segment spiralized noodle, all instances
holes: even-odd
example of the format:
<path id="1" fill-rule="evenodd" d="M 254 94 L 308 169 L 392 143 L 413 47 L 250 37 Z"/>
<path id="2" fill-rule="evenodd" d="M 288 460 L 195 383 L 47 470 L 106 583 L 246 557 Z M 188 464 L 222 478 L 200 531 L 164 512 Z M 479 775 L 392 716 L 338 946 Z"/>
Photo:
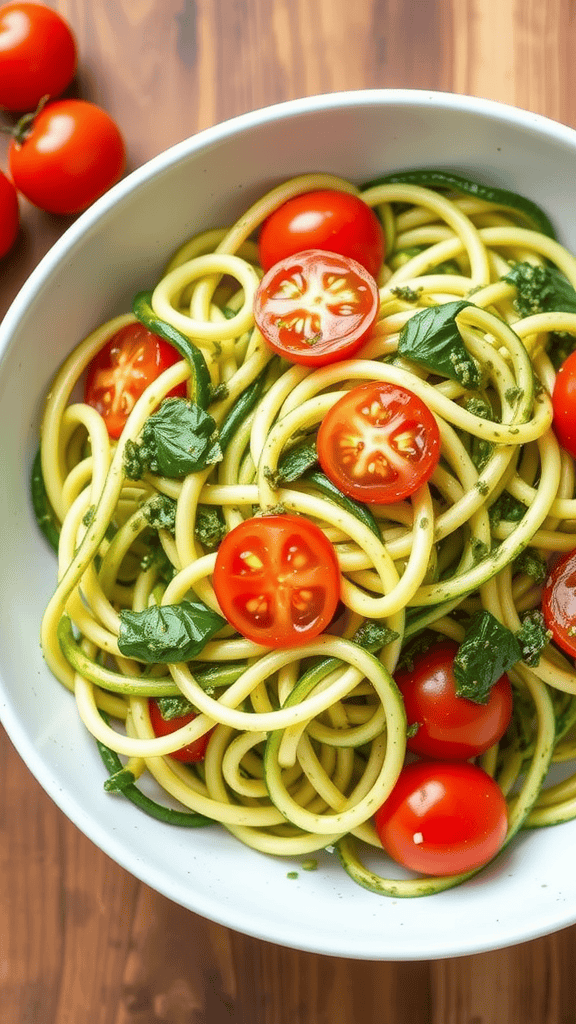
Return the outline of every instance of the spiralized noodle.
<path id="1" fill-rule="evenodd" d="M 522 318 L 515 307 L 515 286 L 504 279 L 513 261 L 550 262 L 576 287 L 576 259 L 562 247 L 495 203 L 410 184 L 380 184 L 363 190 L 329 174 L 307 174 L 284 183 L 260 200 L 229 229 L 210 230 L 180 246 L 152 293 L 153 314 L 186 336 L 205 356 L 214 396 L 209 412 L 218 426 L 257 379 L 265 380 L 259 400 L 238 424 L 220 462 L 178 480 L 147 473 L 137 482 L 125 474 L 126 445 L 137 441 L 147 419 L 174 387 L 191 378 L 188 362 L 181 360 L 160 375 L 134 405 L 119 441 L 111 441 L 99 412 L 71 399 L 78 381 L 102 345 L 136 317 L 129 312 L 100 326 L 71 353 L 52 383 L 41 426 L 42 477 L 49 505 L 59 525 L 58 585 L 44 615 L 40 637 L 51 672 L 74 693 L 79 715 L 90 734 L 125 761 L 123 771 L 131 783 L 148 774 L 177 807 L 220 823 L 247 846 L 279 856 L 308 855 L 335 843 L 346 870 L 357 882 L 381 894 L 411 896 L 440 891 L 468 876 L 397 880 L 376 876 L 359 861 L 354 840 L 381 849 L 372 818 L 396 783 L 406 752 L 406 717 L 393 677 L 404 643 L 424 629 L 462 641 L 461 612 L 484 608 L 512 631 L 520 629 L 523 613 L 540 607 L 541 588 L 513 564 L 528 544 L 546 558 L 576 547 L 575 467 L 551 430 L 554 369 L 548 353 L 551 334 L 576 334 L 576 313 L 546 312 Z M 346 609 L 341 636 L 326 633 L 296 650 L 268 650 L 224 628 L 189 662 L 149 665 L 123 655 L 118 645 L 121 610 L 176 604 L 190 598 L 219 611 L 211 579 L 216 557 L 195 530 L 201 508 L 221 510 L 226 531 L 254 515 L 281 508 L 318 523 L 334 545 L 342 577 L 341 600 Z M 262 273 L 253 239 L 262 221 L 286 199 L 322 187 L 358 194 L 379 213 L 387 235 L 387 261 L 379 278 L 380 312 L 376 326 L 355 357 L 318 368 L 280 363 L 253 323 L 253 302 Z M 300 437 L 313 438 L 325 414 L 344 393 L 367 380 L 397 383 L 422 399 L 439 424 L 443 457 L 428 483 L 407 500 L 372 508 L 378 531 L 304 480 L 278 483 L 278 466 Z M 508 840 L 521 828 L 557 823 L 576 815 L 576 774 L 545 789 L 543 785 L 553 760 L 565 764 L 576 756 L 576 671 L 569 660 L 549 645 L 531 667 L 521 661 L 510 671 L 517 702 L 512 728 L 500 744 L 481 757 L 481 764 L 499 783 L 509 802 Z M 456 319 L 463 341 L 481 370 L 482 390 L 498 413 L 492 418 L 472 411 L 464 385 L 426 372 L 397 353 L 399 332 L 418 310 L 463 298 L 471 299 Z M 176 500 L 175 528 L 158 530 L 163 557 L 173 566 L 172 579 L 161 575 L 158 562 L 144 558 L 150 528 L 142 508 L 157 493 Z M 184 695 L 198 713 L 192 722 L 166 736 L 154 736 L 147 698 Z M 365 619 L 388 626 L 391 639 L 376 656 L 353 640 Z M 211 731 L 205 762 L 185 766 L 167 755 Z M 526 507 L 520 520 L 491 519 L 488 509 L 505 492 Z M 480 467 L 470 453 L 481 442 L 488 453 Z"/>

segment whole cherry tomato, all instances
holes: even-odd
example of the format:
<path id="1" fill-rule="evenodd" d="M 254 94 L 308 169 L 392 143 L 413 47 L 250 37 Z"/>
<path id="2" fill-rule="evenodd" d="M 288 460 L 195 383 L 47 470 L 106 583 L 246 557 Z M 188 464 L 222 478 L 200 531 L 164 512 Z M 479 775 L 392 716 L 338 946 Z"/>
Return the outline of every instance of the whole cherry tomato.
<path id="1" fill-rule="evenodd" d="M 0 258 L 6 254 L 12 246 L 17 236 L 19 228 L 19 210 L 17 194 L 12 182 L 0 171 Z"/>
<path id="2" fill-rule="evenodd" d="M 182 359 L 181 355 L 165 340 L 152 333 L 141 323 L 136 322 L 121 328 L 103 347 L 89 365 L 85 385 L 85 401 L 99 412 L 104 418 L 110 437 L 119 438 L 134 404 L 151 382 L 157 379 L 164 370 Z M 181 383 L 169 393 L 170 397 L 186 397 L 186 383 Z"/>
<path id="3" fill-rule="evenodd" d="M 82 100 L 71 99 L 51 102 L 38 113 L 21 141 L 16 136 L 11 143 L 9 153 L 10 170 L 15 185 L 31 203 L 48 212 L 59 214 L 75 214 L 85 209 L 117 181 L 125 167 L 125 148 L 120 132 L 111 117 L 103 110 L 95 105 Z"/>
<path id="4" fill-rule="evenodd" d="M 553 416 L 553 428 L 560 444 L 572 457 L 576 459 L 576 351 L 569 355 L 560 368 L 556 378 L 552 394 Z"/>
<path id="5" fill-rule="evenodd" d="M 457 874 L 475 869 L 487 863 L 502 847 L 507 831 L 507 805 L 501 790 L 493 779 L 481 769 L 467 762 L 431 762 L 415 762 L 404 767 L 392 792 L 375 816 L 375 825 L 384 849 L 398 863 L 409 869 L 422 874 L 439 876 Z"/>
<path id="6" fill-rule="evenodd" d="M 554 640 L 560 648 L 572 657 L 576 657 L 576 549 L 563 555 L 552 568 L 547 578 L 542 597 L 542 609 L 546 626 L 551 632 Z"/>
<path id="7" fill-rule="evenodd" d="M 15 0 L 0 7 L 0 106 L 12 112 L 31 112 L 36 108 L 43 97 L 57 98 L 68 87 L 75 73 L 77 61 L 76 44 L 71 29 L 63 18 L 51 8 L 41 4 Z"/>
<path id="8" fill-rule="evenodd" d="M 321 190 L 302 194 L 288 200 L 270 215 L 262 226 L 258 241 L 260 260 L 265 271 L 269 270 L 274 264 L 304 250 L 318 249 L 335 253 L 351 258 L 362 265 L 375 278 L 382 266 L 384 255 L 384 238 L 381 224 L 372 209 L 360 198 L 349 193 L 332 190 Z"/>
<path id="9" fill-rule="evenodd" d="M 416 658 L 411 669 L 399 671 L 395 674 L 395 680 L 403 696 L 409 726 L 418 724 L 417 732 L 407 740 L 408 750 L 423 756 L 445 760 L 466 760 L 484 752 L 503 736 L 511 719 L 513 700 L 511 683 L 505 674 L 492 686 L 487 703 L 481 704 L 457 695 L 453 669 L 454 658 L 459 646 L 451 641 L 439 642 Z"/>
<path id="10" fill-rule="evenodd" d="M 195 712 L 186 713 L 173 718 L 165 719 L 156 700 L 151 697 L 148 702 L 148 706 L 151 723 L 154 732 L 157 737 L 168 735 L 174 732 L 193 721 L 197 716 Z M 184 763 L 195 763 L 204 759 L 209 741 L 213 731 L 213 729 L 189 744 L 172 752 L 169 756 Z"/>
<path id="11" fill-rule="evenodd" d="M 425 404 L 413 393 L 397 385 L 384 382 L 373 382 L 355 387 L 335 403 L 326 414 L 319 428 L 317 442 L 319 460 L 325 474 L 345 494 L 361 502 L 390 504 L 408 497 L 429 479 L 438 462 L 440 454 L 440 433 L 434 417 Z"/>
<path id="12" fill-rule="evenodd" d="M 214 590 L 223 613 L 230 623 L 247 639 L 271 648 L 284 648 L 303 644 L 319 635 L 330 623 L 338 605 L 340 594 L 340 572 L 334 548 L 320 528 L 303 517 L 283 514 L 247 519 L 227 534 L 218 549 L 213 577 Z"/>
<path id="13" fill-rule="evenodd" d="M 293 362 L 313 366 L 324 365 L 347 357 L 358 349 L 373 326 L 379 310 L 379 294 L 375 281 L 360 264 L 350 258 L 318 250 L 310 250 L 287 258 L 275 264 L 262 280 L 257 291 L 254 306 L 255 322 L 268 343 L 278 353 Z"/>

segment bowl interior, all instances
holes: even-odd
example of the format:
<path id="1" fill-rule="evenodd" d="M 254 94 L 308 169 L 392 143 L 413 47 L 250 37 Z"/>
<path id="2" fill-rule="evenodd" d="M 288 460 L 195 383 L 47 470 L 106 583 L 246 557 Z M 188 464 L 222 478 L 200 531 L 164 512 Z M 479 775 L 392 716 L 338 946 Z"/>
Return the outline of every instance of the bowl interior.
<path id="1" fill-rule="evenodd" d="M 33 273 L 0 327 L 0 452 L 4 500 L 0 508 L 0 529 L 9 541 L 1 548 L 4 585 L 0 590 L 0 713 L 18 752 L 57 804 L 94 842 L 128 870 L 175 901 L 207 917 L 260 938 L 311 951 L 367 959 L 424 959 L 476 952 L 528 939 L 571 923 L 576 919 L 576 880 L 569 851 L 576 841 L 576 823 L 523 835 L 489 869 L 464 887 L 427 899 L 409 901 L 382 899 L 357 887 L 345 876 L 331 853 L 320 855 L 316 872 L 301 871 L 299 862 L 268 858 L 246 849 L 219 827 L 188 832 L 160 824 L 102 790 L 104 772 L 94 744 L 78 720 L 72 697 L 57 684 L 45 668 L 38 642 L 40 615 L 54 588 L 56 561 L 35 527 L 29 501 L 29 471 L 36 448 L 40 408 L 54 370 L 73 346 L 98 323 L 129 308 L 134 292 L 152 285 L 170 252 L 184 239 L 203 228 L 229 223 L 270 186 L 297 173 L 319 169 L 360 182 L 389 171 L 418 166 L 442 166 L 483 181 L 523 193 L 543 205 L 567 245 L 576 250 L 576 212 L 568 190 L 576 171 L 576 133 L 539 117 L 486 102 L 436 93 L 369 92 L 304 99 L 238 118 L 179 145 L 124 180 L 73 225 Z"/>

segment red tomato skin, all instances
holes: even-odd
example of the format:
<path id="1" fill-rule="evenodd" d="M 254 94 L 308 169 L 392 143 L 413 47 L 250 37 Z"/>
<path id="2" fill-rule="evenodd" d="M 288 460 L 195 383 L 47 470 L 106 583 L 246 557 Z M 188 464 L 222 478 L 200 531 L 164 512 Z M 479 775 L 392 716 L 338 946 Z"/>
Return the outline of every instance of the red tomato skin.
<path id="1" fill-rule="evenodd" d="M 576 459 L 576 351 L 569 355 L 560 368 L 556 378 L 552 394 L 553 416 L 553 427 L 559 443 L 572 457 Z"/>
<path id="2" fill-rule="evenodd" d="M 11 249 L 19 232 L 19 205 L 16 190 L 10 180 L 0 171 L 0 259 Z"/>
<path id="3" fill-rule="evenodd" d="M 32 204 L 47 212 L 63 215 L 71 215 L 81 212 L 111 187 L 121 177 L 126 161 L 124 142 L 117 126 L 108 113 L 95 105 L 82 100 L 66 99 L 47 104 L 35 118 L 31 130 L 22 143 L 13 138 L 9 150 L 9 165 L 14 184 Z"/>
<path id="4" fill-rule="evenodd" d="M 481 867 L 494 857 L 502 846 L 507 833 L 507 808 L 505 799 L 497 784 L 483 770 L 468 762 L 449 762 L 421 761 L 405 766 L 392 792 L 375 816 L 375 825 L 384 849 L 397 863 L 420 874 L 438 876 L 457 874 Z"/>
<path id="5" fill-rule="evenodd" d="M 444 760 L 465 760 L 478 756 L 502 738 L 510 722 L 513 704 L 512 687 L 506 674 L 495 683 L 485 704 L 479 704 L 457 695 L 452 667 L 458 644 L 447 641 L 435 645 L 416 659 L 413 668 L 395 673 L 395 680 L 403 696 L 408 724 L 418 723 L 418 731 L 407 742 L 407 748 L 413 753 L 429 758 Z"/>
<path id="6" fill-rule="evenodd" d="M 120 437 L 131 409 L 144 390 L 166 369 L 183 358 L 169 343 L 151 332 L 139 322 L 126 325 L 114 334 L 89 364 L 85 384 L 85 402 L 94 408 L 103 416 L 110 436 L 116 439 Z M 170 391 L 167 397 L 186 397 L 186 384 L 182 383 Z"/>
<path id="7" fill-rule="evenodd" d="M 349 193 L 332 190 L 320 190 L 296 196 L 288 200 L 270 215 L 262 226 L 258 241 L 261 265 L 266 272 L 276 263 L 292 255 L 308 249 L 317 249 L 333 252 L 352 258 L 363 266 L 375 278 L 383 263 L 385 246 L 383 230 L 376 214 L 362 199 Z"/>
<path id="8" fill-rule="evenodd" d="M 430 478 L 440 458 L 440 433 L 433 415 L 419 398 L 406 389 L 384 382 L 372 382 L 353 388 L 330 408 L 320 425 L 317 439 L 318 457 L 324 473 L 346 495 L 364 503 L 389 504 L 408 497 Z M 387 445 L 389 437 L 400 436 L 407 426 L 414 431 L 414 450 L 412 454 L 406 452 L 395 461 L 391 478 L 378 479 L 378 474 L 359 470 L 358 463 L 365 462 L 369 444 L 378 451 L 380 444 Z M 378 423 L 376 431 L 369 411 L 374 403 L 383 405 L 384 415 L 389 414 L 389 422 Z M 350 457 L 350 437 L 358 439 L 358 456 Z M 382 433 L 382 442 L 376 440 L 378 431 Z"/>
<path id="9" fill-rule="evenodd" d="M 188 724 L 198 716 L 193 712 L 167 720 L 163 718 L 158 705 L 154 699 L 150 698 L 148 702 L 150 719 L 154 733 L 158 737 L 168 735 Z M 213 731 L 213 729 L 184 747 L 174 751 L 167 756 L 184 763 L 194 763 L 204 760 L 208 744 Z"/>
<path id="10" fill-rule="evenodd" d="M 0 106 L 11 112 L 30 112 L 36 109 L 41 99 L 45 96 L 56 98 L 67 88 L 75 74 L 77 63 L 77 50 L 74 36 L 67 22 L 56 12 L 45 5 L 16 0 L 0 7 Z"/>
<path id="11" fill-rule="evenodd" d="M 369 334 L 377 318 L 379 309 L 379 292 L 375 281 L 360 264 L 350 258 L 315 249 L 300 252 L 277 263 L 265 274 L 257 290 L 254 306 L 255 322 L 266 341 L 277 353 L 294 363 L 311 366 L 322 366 L 348 357 L 357 351 Z M 341 315 L 339 309 L 343 303 L 338 301 L 338 294 L 330 294 L 321 283 L 337 277 L 343 284 L 348 311 Z M 294 282 L 297 290 L 296 296 L 285 297 L 281 291 L 286 282 Z M 320 339 L 312 344 L 304 339 L 315 334 L 319 328 Z M 319 303 L 314 299 L 320 292 L 326 300 Z M 353 305 L 347 299 L 351 293 L 354 297 Z"/>
<path id="12" fill-rule="evenodd" d="M 546 626 L 551 631 L 553 639 L 561 649 L 572 657 L 576 657 L 576 549 L 563 555 L 553 566 L 547 578 L 543 592 L 542 601 L 542 610 Z"/>
<path id="13" fill-rule="evenodd" d="M 340 595 L 340 572 L 334 548 L 317 525 L 297 515 L 281 514 L 247 519 L 227 534 L 218 549 L 213 577 L 213 586 L 223 614 L 239 633 L 254 642 L 270 648 L 298 647 L 315 638 L 328 627 L 338 606 Z M 250 569 L 250 561 L 256 558 L 262 566 Z M 299 607 L 302 591 L 310 597 Z M 252 602 L 257 602 L 258 608 L 251 612 L 247 605 Z M 302 555 L 305 564 L 299 567 L 298 560 Z"/>

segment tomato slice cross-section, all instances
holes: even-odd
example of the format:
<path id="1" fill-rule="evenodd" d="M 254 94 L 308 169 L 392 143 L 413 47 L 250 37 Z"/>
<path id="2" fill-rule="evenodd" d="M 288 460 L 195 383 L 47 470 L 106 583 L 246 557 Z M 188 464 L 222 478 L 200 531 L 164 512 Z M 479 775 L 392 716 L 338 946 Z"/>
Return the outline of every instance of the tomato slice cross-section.
<path id="1" fill-rule="evenodd" d="M 417 395 L 399 386 L 385 382 L 374 382 L 354 388 L 335 403 L 323 419 L 318 432 L 318 457 L 324 472 L 343 493 L 360 501 L 371 503 L 388 504 L 408 497 L 430 478 L 440 456 L 440 433 L 433 415 Z"/>
<path id="2" fill-rule="evenodd" d="M 293 362 L 314 366 L 324 365 L 347 357 L 358 349 L 374 325 L 379 309 L 379 295 L 376 283 L 364 267 L 350 258 L 319 250 L 309 250 L 289 257 L 274 265 L 262 279 L 255 298 L 254 312 L 256 323 L 267 342 L 276 352 Z"/>
<path id="3" fill-rule="evenodd" d="M 336 554 L 332 545 L 317 525 L 299 516 L 280 514 L 248 519 L 233 529 L 223 540 L 218 550 L 213 577 L 214 589 L 223 613 L 231 624 L 246 638 L 269 647 L 278 648 L 300 645 L 312 639 L 325 629 L 332 619 L 340 597 L 340 576 Z"/>

